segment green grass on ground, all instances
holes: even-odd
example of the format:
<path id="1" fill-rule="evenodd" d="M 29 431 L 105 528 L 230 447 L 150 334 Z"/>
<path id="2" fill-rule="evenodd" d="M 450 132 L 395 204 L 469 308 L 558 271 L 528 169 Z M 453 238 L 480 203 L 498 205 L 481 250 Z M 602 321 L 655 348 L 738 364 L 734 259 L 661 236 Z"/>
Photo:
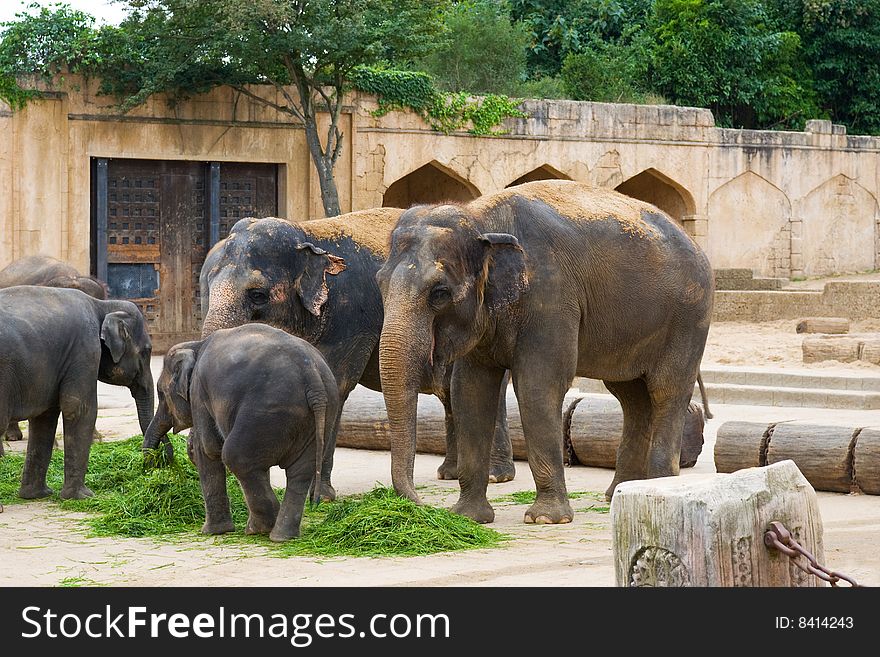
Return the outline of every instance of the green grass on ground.
<path id="1" fill-rule="evenodd" d="M 312 509 L 307 505 L 300 538 L 281 544 L 273 543 L 263 536 L 245 536 L 243 529 L 247 519 L 247 510 L 240 487 L 232 475 L 228 475 L 227 484 L 234 523 L 240 529 L 217 540 L 226 543 L 263 545 L 274 556 L 318 555 L 323 556 L 413 556 L 448 551 L 500 546 L 508 537 L 463 517 L 435 507 L 419 506 L 397 496 L 392 489 L 380 486 L 363 495 L 347 497 Z M 140 435 L 121 441 L 93 444 L 85 483 L 96 495 L 86 500 L 60 500 L 55 494 L 50 500 L 64 509 L 89 513 L 84 521 L 94 535 L 107 536 L 173 538 L 206 538 L 198 532 L 204 520 L 204 507 L 197 471 L 186 456 L 185 437 L 172 435 L 176 461 L 171 466 L 144 470 Z M 0 504 L 23 503 L 17 496 L 24 455 L 9 454 L 0 460 Z M 47 478 L 48 485 L 58 492 L 63 482 L 63 452 L 55 451 Z"/>

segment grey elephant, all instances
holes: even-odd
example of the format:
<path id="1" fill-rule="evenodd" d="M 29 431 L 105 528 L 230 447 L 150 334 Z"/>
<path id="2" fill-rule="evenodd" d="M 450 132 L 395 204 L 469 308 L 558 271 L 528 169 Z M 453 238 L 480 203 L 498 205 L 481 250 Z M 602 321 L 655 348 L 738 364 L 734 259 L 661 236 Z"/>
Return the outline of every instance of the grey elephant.
<path id="1" fill-rule="evenodd" d="M 374 390 L 382 390 L 379 374 L 378 345 L 383 319 L 382 299 L 374 276 L 387 258 L 390 234 L 403 210 L 381 207 L 314 221 L 292 222 L 272 217 L 240 219 L 232 228 L 229 235 L 210 251 L 201 270 L 200 285 L 204 313 L 203 338 L 216 330 L 253 322 L 266 323 L 309 341 L 323 354 L 337 381 L 342 404 L 358 383 Z M 497 412 L 497 430 L 494 438 L 488 480 L 499 482 L 511 480 L 515 473 L 503 399 L 501 395 Z M 447 443 L 446 458 L 438 470 L 439 479 L 455 479 L 458 471 L 453 417 L 449 397 L 449 377 L 425 381 L 421 392 L 437 394 L 446 409 Z M 330 480 L 334 449 L 329 448 L 322 472 L 322 496 L 331 499 L 335 496 Z M 334 418 L 333 447 L 336 433 L 339 417 Z"/>
<path id="2" fill-rule="evenodd" d="M 306 494 L 312 483 L 321 481 L 321 467 L 339 405 L 335 378 L 319 351 L 303 340 L 263 324 L 247 324 L 236 328 L 219 330 L 200 341 L 182 343 L 171 348 L 164 357 L 164 368 L 158 382 L 159 407 L 144 437 L 144 450 L 154 450 L 167 430 L 193 427 L 188 445 L 190 455 L 198 470 L 205 503 L 206 518 L 202 531 L 211 535 L 234 531 L 226 487 L 226 467 L 237 477 L 245 495 L 249 516 L 246 533 L 268 533 L 272 541 L 284 541 L 299 535 Z M 287 487 L 280 507 L 269 480 L 269 468 L 277 465 L 286 471 Z"/>
<path id="3" fill-rule="evenodd" d="M 77 269 L 70 265 L 54 258 L 42 255 L 35 255 L 21 258 L 13 262 L 0 271 L 0 289 L 20 285 L 36 285 L 78 289 L 97 299 L 107 299 L 108 293 L 106 285 L 94 277 L 81 275 Z M 7 428 L 5 436 L 7 440 L 13 441 L 22 440 L 23 436 L 17 422 L 12 422 Z"/>
<path id="4" fill-rule="evenodd" d="M 417 392 L 425 378 L 442 376 L 442 369 L 454 361 L 451 388 L 459 450 L 460 498 L 453 510 L 481 522 L 492 522 L 495 513 L 486 498 L 487 472 L 498 386 L 506 369 L 511 371 L 537 494 L 536 502 L 525 512 L 525 522 L 556 523 L 572 521 L 563 472 L 561 412 L 563 398 L 575 375 L 602 379 L 621 404 L 625 420 L 615 476 L 606 493 L 608 499 L 621 481 L 678 474 L 682 428 L 708 334 L 714 291 L 713 273 L 703 251 L 674 221 L 653 206 L 618 193 L 569 181 L 542 181 L 523 184 L 461 205 L 416 206 L 403 213 L 392 234 L 390 257 L 377 274 L 385 311 L 379 354 L 382 385 L 391 428 L 392 479 L 397 493 L 418 501 L 413 482 Z"/>
<path id="5" fill-rule="evenodd" d="M 13 262 L 0 271 L 0 289 L 20 285 L 36 285 L 54 287 L 78 289 L 97 299 L 106 299 L 108 295 L 107 285 L 96 278 L 82 275 L 77 269 L 70 265 L 52 257 L 43 255 L 35 255 L 21 258 Z"/>
<path id="6" fill-rule="evenodd" d="M 30 433 L 19 495 L 27 499 L 44 497 L 53 493 L 46 485 L 46 475 L 52 452 L 59 413 L 63 419 L 64 453 L 64 483 L 60 494 L 62 498 L 80 498 L 90 496 L 91 492 L 84 484 L 97 413 L 97 381 L 128 387 L 135 401 L 141 429 L 145 431 L 153 415 L 154 389 L 150 367 L 151 343 L 141 311 L 132 302 L 97 300 L 78 290 L 31 286 L 17 286 L 0 291 L 0 426 L 6 427 L 10 420 L 29 419 Z"/>

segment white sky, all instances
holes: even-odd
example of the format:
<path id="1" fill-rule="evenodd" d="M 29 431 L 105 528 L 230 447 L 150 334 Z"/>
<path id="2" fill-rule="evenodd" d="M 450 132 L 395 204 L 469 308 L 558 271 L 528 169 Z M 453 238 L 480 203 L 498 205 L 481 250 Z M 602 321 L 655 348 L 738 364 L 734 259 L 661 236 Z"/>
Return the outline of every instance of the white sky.
<path id="1" fill-rule="evenodd" d="M 124 7 L 127 5 L 109 0 L 65 0 L 65 3 L 76 9 L 86 12 L 96 17 L 98 23 L 105 23 L 118 24 L 125 15 Z M 0 0 L 0 22 L 15 20 L 15 14 L 25 10 L 34 0 Z M 39 0 L 39 4 L 43 6 L 50 6 L 56 4 L 55 0 Z"/>

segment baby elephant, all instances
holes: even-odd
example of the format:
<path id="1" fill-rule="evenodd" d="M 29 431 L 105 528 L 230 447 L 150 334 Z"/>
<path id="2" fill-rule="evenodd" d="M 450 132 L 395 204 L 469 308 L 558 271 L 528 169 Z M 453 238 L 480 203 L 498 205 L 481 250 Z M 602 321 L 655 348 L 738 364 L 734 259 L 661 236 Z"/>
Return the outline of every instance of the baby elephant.
<path id="1" fill-rule="evenodd" d="M 181 343 L 171 348 L 164 357 L 164 368 L 157 385 L 160 405 L 144 437 L 144 450 L 155 449 L 166 432 L 192 427 L 189 444 L 190 457 L 198 468 L 207 517 L 202 532 L 216 535 L 234 530 L 226 487 L 226 466 L 236 476 L 244 492 L 249 512 L 247 534 L 268 533 L 273 541 L 284 541 L 299 535 L 305 500 L 312 482 L 320 479 L 325 446 L 332 449 L 330 438 L 339 404 L 336 380 L 321 354 L 306 341 L 266 325 L 254 323 L 217 331 L 201 341 Z M 276 464 L 287 472 L 287 484 L 281 508 L 270 484 L 269 469 Z"/>

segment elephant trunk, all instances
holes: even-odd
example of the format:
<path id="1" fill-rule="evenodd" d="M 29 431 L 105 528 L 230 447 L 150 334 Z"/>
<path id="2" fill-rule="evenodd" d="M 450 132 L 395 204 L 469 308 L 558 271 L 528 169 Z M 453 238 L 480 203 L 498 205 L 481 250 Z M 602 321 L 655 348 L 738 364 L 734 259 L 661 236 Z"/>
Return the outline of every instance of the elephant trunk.
<path id="1" fill-rule="evenodd" d="M 381 381 L 391 432 L 391 461 L 393 485 L 398 494 L 417 503 L 421 503 L 413 485 L 413 476 L 415 456 L 418 393 L 422 380 L 422 374 L 431 357 L 432 345 L 432 327 L 430 321 L 413 321 L 411 313 L 397 313 L 386 316 L 380 340 L 379 359 Z"/>
<path id="2" fill-rule="evenodd" d="M 210 303 L 204 318 L 202 328 L 202 338 L 207 337 L 217 330 L 239 326 L 249 322 L 251 318 L 246 311 L 240 298 L 240 292 L 232 281 L 227 278 L 223 278 L 212 282 L 210 289 Z"/>
<path id="3" fill-rule="evenodd" d="M 145 434 L 154 414 L 155 396 L 152 374 L 148 362 L 142 365 L 141 374 L 138 379 L 130 388 L 131 393 L 136 405 L 137 413 L 141 431 Z"/>
<path id="4" fill-rule="evenodd" d="M 163 460 L 167 462 L 173 461 L 173 447 L 167 434 L 173 427 L 173 419 L 165 403 L 160 403 L 159 407 L 144 433 L 142 448 L 144 454 L 145 462 L 151 465 L 161 464 Z M 155 450 L 161 440 L 165 445 L 164 460 L 162 454 L 157 454 Z"/>

